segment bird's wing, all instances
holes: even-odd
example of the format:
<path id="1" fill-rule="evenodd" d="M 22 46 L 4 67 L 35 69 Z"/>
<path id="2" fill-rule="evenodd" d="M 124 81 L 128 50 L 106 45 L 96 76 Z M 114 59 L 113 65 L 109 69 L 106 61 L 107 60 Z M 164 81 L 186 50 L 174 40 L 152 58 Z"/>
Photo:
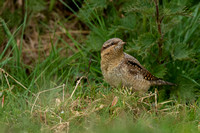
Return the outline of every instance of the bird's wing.
<path id="1" fill-rule="evenodd" d="M 125 64 L 127 64 L 129 69 L 129 72 L 133 75 L 135 75 L 133 76 L 140 74 L 138 75 L 142 75 L 142 76 L 145 80 L 152 81 L 158 80 L 160 79 L 151 74 L 148 70 L 143 67 L 137 59 L 132 56 L 129 55 L 125 53 Z"/>
<path id="2" fill-rule="evenodd" d="M 151 74 L 148 70 L 143 67 L 137 59 L 125 53 L 125 64 L 128 66 L 130 74 L 134 75 L 132 76 L 141 75 L 139 76 L 148 81 L 150 81 L 151 85 L 176 85 L 176 84 L 162 80 L 163 79 L 158 78 Z"/>

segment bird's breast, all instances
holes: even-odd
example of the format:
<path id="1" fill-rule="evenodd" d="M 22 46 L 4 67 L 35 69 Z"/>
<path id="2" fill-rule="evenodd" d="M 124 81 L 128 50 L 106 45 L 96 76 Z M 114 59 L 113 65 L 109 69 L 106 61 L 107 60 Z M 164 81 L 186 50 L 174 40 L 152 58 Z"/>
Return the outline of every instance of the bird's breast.
<path id="1" fill-rule="evenodd" d="M 120 62 L 118 61 L 109 61 L 101 60 L 101 67 L 102 73 L 106 82 L 108 82 L 110 85 L 118 87 L 117 86 L 121 83 L 122 75 L 120 71 Z"/>

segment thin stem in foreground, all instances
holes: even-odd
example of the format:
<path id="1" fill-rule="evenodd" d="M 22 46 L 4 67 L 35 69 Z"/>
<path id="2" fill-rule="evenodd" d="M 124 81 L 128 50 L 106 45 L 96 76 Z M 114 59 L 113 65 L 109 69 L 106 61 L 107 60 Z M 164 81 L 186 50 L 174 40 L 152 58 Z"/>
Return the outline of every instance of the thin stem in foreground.
<path id="1" fill-rule="evenodd" d="M 162 56 L 162 52 L 163 38 L 162 30 L 161 25 L 163 18 L 163 16 L 160 20 L 159 8 L 158 5 L 158 1 L 156 0 L 154 0 L 155 5 L 156 9 L 156 20 L 158 31 L 158 32 L 160 35 L 160 37 L 158 41 L 159 55 L 158 57 L 161 57 Z"/>

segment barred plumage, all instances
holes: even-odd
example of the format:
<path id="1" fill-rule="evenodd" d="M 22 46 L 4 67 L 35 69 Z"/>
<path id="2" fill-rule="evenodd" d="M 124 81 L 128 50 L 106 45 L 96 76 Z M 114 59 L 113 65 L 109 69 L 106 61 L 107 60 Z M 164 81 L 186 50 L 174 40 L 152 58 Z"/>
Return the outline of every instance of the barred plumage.
<path id="1" fill-rule="evenodd" d="M 125 43 L 120 39 L 118 38 L 112 38 L 105 42 L 102 47 L 101 52 L 101 67 L 102 73 L 106 82 L 107 82 L 111 85 L 116 87 L 120 85 L 124 86 L 125 87 L 130 87 L 134 89 L 136 91 L 144 92 L 148 90 L 152 85 L 175 85 L 175 84 L 168 82 L 156 77 L 143 67 L 137 59 L 132 56 L 127 54 L 123 52 L 123 47 Z"/>

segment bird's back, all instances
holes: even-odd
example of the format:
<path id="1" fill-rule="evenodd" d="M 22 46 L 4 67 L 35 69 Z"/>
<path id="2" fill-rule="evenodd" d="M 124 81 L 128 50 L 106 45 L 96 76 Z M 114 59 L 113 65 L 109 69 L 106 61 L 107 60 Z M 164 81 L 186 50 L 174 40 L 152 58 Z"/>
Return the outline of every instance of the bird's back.
<path id="1" fill-rule="evenodd" d="M 128 67 L 127 69 L 129 70 L 129 74 L 135 77 L 139 77 L 137 78 L 140 79 L 143 83 L 147 83 L 151 85 L 149 86 L 158 85 L 175 85 L 175 84 L 165 81 L 151 74 L 148 70 L 143 67 L 137 59 L 130 55 L 125 53 L 125 61 Z"/>

